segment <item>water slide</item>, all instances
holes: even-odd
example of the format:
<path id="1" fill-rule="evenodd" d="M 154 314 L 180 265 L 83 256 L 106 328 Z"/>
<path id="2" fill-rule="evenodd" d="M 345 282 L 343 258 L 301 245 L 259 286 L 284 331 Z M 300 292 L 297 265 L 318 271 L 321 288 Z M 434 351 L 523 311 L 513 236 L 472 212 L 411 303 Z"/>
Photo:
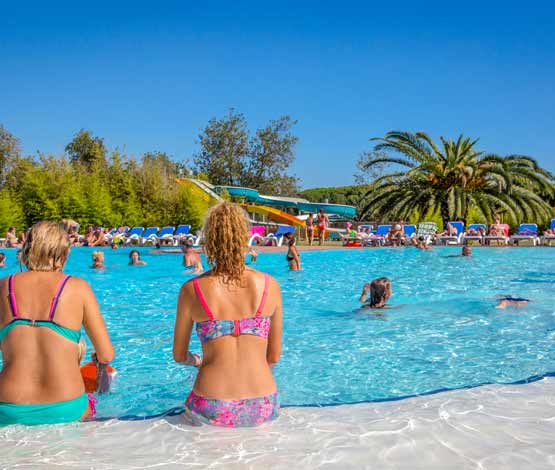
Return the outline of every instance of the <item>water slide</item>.
<path id="1" fill-rule="evenodd" d="M 304 212 L 308 212 L 317 213 L 321 207 L 328 214 L 334 214 L 346 218 L 351 218 L 355 216 L 356 208 L 352 206 L 324 203 L 313 203 L 301 198 L 296 198 L 260 195 L 258 191 L 250 188 L 246 188 L 230 186 L 215 186 L 205 181 L 186 178 L 188 179 L 179 179 L 178 183 L 188 186 L 193 192 L 198 197 L 211 205 L 223 200 L 219 193 L 227 192 L 230 196 L 241 198 L 247 202 L 242 206 L 249 212 L 263 215 L 276 222 L 282 224 L 291 225 L 295 227 L 304 227 L 305 221 L 292 215 L 277 208 L 278 207 L 291 207 Z"/>

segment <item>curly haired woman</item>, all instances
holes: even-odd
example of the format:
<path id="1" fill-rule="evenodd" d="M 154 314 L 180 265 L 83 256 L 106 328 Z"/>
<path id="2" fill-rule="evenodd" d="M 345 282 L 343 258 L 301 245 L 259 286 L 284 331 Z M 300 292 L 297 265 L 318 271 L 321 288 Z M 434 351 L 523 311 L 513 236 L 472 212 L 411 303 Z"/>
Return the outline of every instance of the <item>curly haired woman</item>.
<path id="1" fill-rule="evenodd" d="M 205 223 L 204 231 L 205 251 L 207 260 L 212 269 L 206 273 L 184 284 L 179 294 L 174 335 L 173 355 L 176 362 L 199 367 L 199 372 L 192 390 L 185 403 L 185 421 L 192 425 L 209 424 L 228 427 L 253 426 L 272 420 L 279 415 L 279 402 L 276 384 L 270 368 L 278 362 L 281 352 L 282 322 L 282 304 L 279 283 L 267 274 L 247 268 L 244 255 L 248 240 L 248 225 L 246 215 L 239 206 L 223 201 L 211 209 Z M 189 343 L 194 323 L 202 346 L 203 358 L 189 352 Z"/>

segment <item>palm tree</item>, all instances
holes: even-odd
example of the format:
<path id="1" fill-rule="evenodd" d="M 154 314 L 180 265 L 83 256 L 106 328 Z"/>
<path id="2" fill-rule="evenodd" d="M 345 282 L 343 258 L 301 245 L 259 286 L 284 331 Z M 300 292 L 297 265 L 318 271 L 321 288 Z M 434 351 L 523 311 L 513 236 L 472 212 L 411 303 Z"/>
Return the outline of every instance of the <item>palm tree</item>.
<path id="1" fill-rule="evenodd" d="M 439 211 L 444 225 L 450 220 L 466 220 L 472 207 L 484 221 L 492 221 L 494 212 L 505 212 L 516 224 L 524 220 L 541 222 L 549 218 L 552 210 L 539 194 L 554 194 L 551 174 L 540 167 L 534 159 L 526 156 L 514 155 L 503 157 L 476 150 L 477 141 L 461 136 L 456 141 L 440 138 L 441 145 L 435 144 L 428 135 L 422 132 L 415 133 L 391 131 L 383 138 L 373 138 L 377 143 L 374 150 L 387 152 L 384 157 L 374 159 L 367 164 L 368 169 L 374 165 L 393 164 L 403 168 L 375 179 L 366 195 L 366 204 L 361 213 L 361 218 L 378 215 L 383 218 L 395 219 L 400 218 L 407 219 L 417 212 L 422 215 L 432 211 Z M 390 156 L 391 150 L 400 156 Z"/>

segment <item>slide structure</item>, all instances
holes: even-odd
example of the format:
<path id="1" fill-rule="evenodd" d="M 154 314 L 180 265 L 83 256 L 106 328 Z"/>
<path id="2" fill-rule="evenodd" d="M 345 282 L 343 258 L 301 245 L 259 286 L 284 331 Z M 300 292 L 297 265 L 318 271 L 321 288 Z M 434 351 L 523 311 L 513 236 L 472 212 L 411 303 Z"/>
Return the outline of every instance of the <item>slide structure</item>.
<path id="1" fill-rule="evenodd" d="M 190 187 L 195 195 L 211 205 L 223 200 L 219 193 L 227 193 L 232 197 L 242 198 L 245 202 L 242 206 L 249 212 L 263 215 L 280 224 L 291 225 L 295 227 L 305 227 L 304 219 L 298 218 L 291 214 L 281 210 L 276 207 L 290 207 L 303 212 L 310 212 L 316 214 L 321 207 L 326 214 L 333 214 L 347 219 L 355 217 L 356 208 L 352 206 L 326 203 L 313 203 L 301 198 L 295 198 L 262 195 L 255 189 L 231 186 L 215 186 L 205 181 L 194 179 L 178 179 L 178 183 Z"/>

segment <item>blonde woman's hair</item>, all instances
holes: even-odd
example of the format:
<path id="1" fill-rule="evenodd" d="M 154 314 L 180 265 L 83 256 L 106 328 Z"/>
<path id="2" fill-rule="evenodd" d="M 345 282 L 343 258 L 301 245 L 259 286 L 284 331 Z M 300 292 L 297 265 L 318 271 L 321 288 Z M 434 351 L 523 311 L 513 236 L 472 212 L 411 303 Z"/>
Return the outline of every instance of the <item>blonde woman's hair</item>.
<path id="1" fill-rule="evenodd" d="M 94 251 L 92 254 L 92 258 L 94 262 L 100 261 L 104 259 L 104 253 L 101 251 Z"/>
<path id="2" fill-rule="evenodd" d="M 245 248 L 248 243 L 248 235 L 249 225 L 246 213 L 240 206 L 229 202 L 221 202 L 210 209 L 205 220 L 203 231 L 204 247 L 208 262 L 214 274 L 222 277 L 224 283 L 239 283 L 245 268 Z"/>
<path id="3" fill-rule="evenodd" d="M 370 306 L 373 307 L 380 308 L 384 307 L 387 301 L 391 296 L 391 282 L 389 278 L 385 277 L 381 277 L 373 280 L 370 285 L 370 291 L 371 297 Z"/>
<path id="4" fill-rule="evenodd" d="M 21 253 L 21 262 L 31 271 L 62 271 L 68 256 L 70 247 L 70 241 L 66 232 L 56 223 L 47 221 L 42 221 L 33 225 L 30 230 L 27 238 L 23 245 Z"/>

